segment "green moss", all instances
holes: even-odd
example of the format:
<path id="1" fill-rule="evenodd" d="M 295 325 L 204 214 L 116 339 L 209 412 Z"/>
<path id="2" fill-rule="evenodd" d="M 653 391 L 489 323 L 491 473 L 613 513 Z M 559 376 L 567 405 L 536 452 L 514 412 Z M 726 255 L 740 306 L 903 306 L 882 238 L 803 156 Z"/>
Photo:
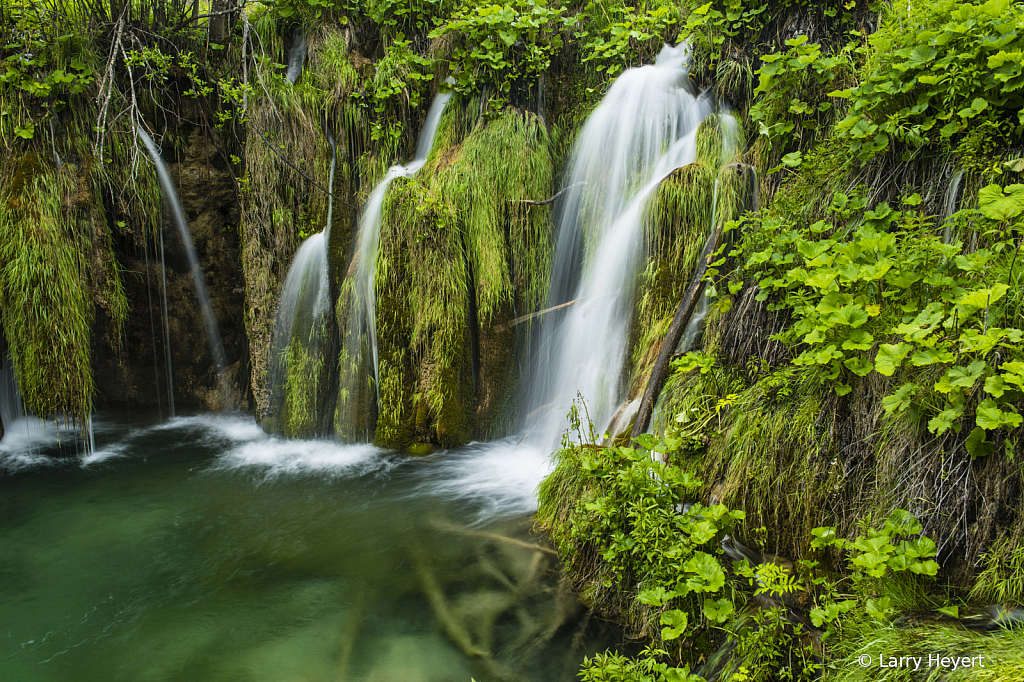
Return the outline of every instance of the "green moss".
<path id="1" fill-rule="evenodd" d="M 426 456 L 432 454 L 435 450 L 435 446 L 428 443 L 412 443 L 405 451 L 410 455 L 416 457 Z"/>
<path id="2" fill-rule="evenodd" d="M 1024 632 L 1019 628 L 998 631 L 992 635 L 960 630 L 951 625 L 938 625 L 925 622 L 906 626 L 890 625 L 865 617 L 844 627 L 840 643 L 840 654 L 829 664 L 826 678 L 838 682 L 924 682 L 980 680 L 1024 680 Z M 943 657 L 975 657 L 974 665 L 953 670 L 951 666 L 927 665 L 928 655 Z M 921 669 L 916 671 L 915 665 L 881 668 L 878 661 L 901 656 L 924 656 Z M 863 654 L 871 658 L 872 664 L 865 667 L 858 662 Z"/>
<path id="3" fill-rule="evenodd" d="M 522 201 L 546 199 L 552 190 L 554 171 L 549 149 L 550 139 L 542 121 L 532 114 L 506 108 L 498 118 L 478 127 L 456 148 L 438 152 L 434 157 L 433 168 L 438 175 L 431 182 L 431 188 L 457 206 L 475 279 L 477 304 L 481 324 L 487 324 L 504 303 L 515 301 L 521 310 L 533 310 L 540 306 L 547 292 L 552 248 L 549 226 L 549 206 L 532 206 Z"/>
<path id="4" fill-rule="evenodd" d="M 39 416 L 63 414 L 82 421 L 91 413 L 93 379 L 90 358 L 91 327 L 94 310 L 89 288 L 89 271 L 86 256 L 91 250 L 89 223 L 73 206 L 77 180 L 70 169 L 60 172 L 45 170 L 31 157 L 21 159 L 14 179 L 21 186 L 16 196 L 8 190 L 0 196 L 0 317 L 26 407 Z"/>
<path id="5" fill-rule="evenodd" d="M 296 438 L 308 438 L 317 435 L 319 409 L 323 395 L 322 380 L 322 371 L 324 367 L 324 358 L 304 345 L 299 338 L 294 338 L 286 350 L 287 377 L 283 413 L 283 431 L 286 436 Z"/>

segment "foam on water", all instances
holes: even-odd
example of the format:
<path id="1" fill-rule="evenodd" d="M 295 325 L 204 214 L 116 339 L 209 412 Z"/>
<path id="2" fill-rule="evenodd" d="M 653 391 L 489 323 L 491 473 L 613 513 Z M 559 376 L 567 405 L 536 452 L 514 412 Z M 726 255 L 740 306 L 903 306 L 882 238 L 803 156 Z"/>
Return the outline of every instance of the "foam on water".
<path id="1" fill-rule="evenodd" d="M 554 467 L 551 456 L 539 448 L 523 443 L 517 445 L 513 438 L 486 443 L 472 443 L 456 451 L 442 451 L 423 473 L 427 480 L 418 486 L 418 491 L 451 499 L 461 499 L 481 505 L 477 520 L 482 522 L 496 516 L 534 512 L 537 507 L 536 488 Z"/>
<path id="2" fill-rule="evenodd" d="M 128 447 L 128 443 L 117 443 L 110 446 L 96 449 L 91 452 L 84 455 L 79 460 L 83 468 L 104 462 L 108 460 L 127 456 Z"/>
<path id="3" fill-rule="evenodd" d="M 0 442 L 0 471 L 11 473 L 36 467 L 51 466 L 58 463 L 47 454 L 57 448 L 61 442 L 73 441 L 78 436 L 75 429 L 61 425 L 57 422 L 48 422 L 33 416 L 23 416 L 6 425 L 4 435 Z"/>
<path id="4" fill-rule="evenodd" d="M 202 434 L 202 439 L 206 441 L 215 440 L 225 440 L 237 442 L 243 442 L 267 437 L 263 431 L 251 416 L 243 414 L 217 413 L 219 414 L 205 414 L 173 418 L 150 429 L 155 431 L 164 430 L 199 430 Z"/>
<path id="5" fill-rule="evenodd" d="M 260 440 L 253 440 L 241 444 L 219 457 L 214 469 L 222 470 L 245 469 L 260 470 L 267 479 L 285 475 L 324 474 L 335 476 L 352 476 L 387 468 L 391 466 L 383 451 L 371 445 L 365 444 L 348 445 L 330 441 L 314 440 L 292 440 L 274 437 L 267 437 Z"/>

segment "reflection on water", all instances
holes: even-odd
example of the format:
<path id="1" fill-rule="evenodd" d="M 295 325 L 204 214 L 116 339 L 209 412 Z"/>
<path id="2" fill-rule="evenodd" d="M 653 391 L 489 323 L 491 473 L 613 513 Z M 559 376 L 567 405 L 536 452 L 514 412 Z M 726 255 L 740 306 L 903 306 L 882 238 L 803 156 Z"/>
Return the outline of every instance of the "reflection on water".
<path id="1" fill-rule="evenodd" d="M 505 442 L 476 445 L 416 461 L 368 446 L 269 438 L 247 416 L 202 415 L 144 427 L 97 421 L 97 449 L 91 454 L 55 445 L 35 439 L 30 449 L 6 436 L 0 446 L 0 666 L 4 679 L 24 681 L 201 680 L 294 681 L 573 680 L 583 657 L 616 642 L 595 629 L 556 574 L 554 556 L 529 530 L 534 488 L 550 466 L 546 455 Z"/>

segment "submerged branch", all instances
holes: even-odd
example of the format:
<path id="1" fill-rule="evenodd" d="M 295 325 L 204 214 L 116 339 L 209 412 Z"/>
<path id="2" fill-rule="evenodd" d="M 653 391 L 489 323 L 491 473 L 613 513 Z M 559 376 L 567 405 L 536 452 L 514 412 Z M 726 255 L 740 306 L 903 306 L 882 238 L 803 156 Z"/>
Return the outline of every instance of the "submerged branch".
<path id="1" fill-rule="evenodd" d="M 558 557 L 557 552 L 553 549 L 508 536 L 496 533 L 465 528 L 438 520 L 434 520 L 430 524 L 440 530 L 459 534 L 471 537 L 476 537 L 506 543 L 527 549 L 552 555 Z"/>

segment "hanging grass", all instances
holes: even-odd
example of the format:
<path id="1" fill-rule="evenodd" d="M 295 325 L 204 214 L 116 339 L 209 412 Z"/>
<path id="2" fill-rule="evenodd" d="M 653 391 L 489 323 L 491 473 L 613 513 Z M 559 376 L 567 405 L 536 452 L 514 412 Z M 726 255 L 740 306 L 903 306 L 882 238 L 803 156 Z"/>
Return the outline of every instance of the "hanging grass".
<path id="1" fill-rule="evenodd" d="M 0 315 L 23 398 L 28 409 L 39 416 L 64 415 L 83 422 L 91 412 L 93 378 L 90 361 L 90 338 L 94 310 L 89 285 L 89 265 L 85 257 L 90 251 L 88 220 L 81 220 L 74 206 L 77 181 L 70 171 L 58 172 L 43 169 L 34 154 L 28 154 L 19 161 L 5 190 L 0 197 Z"/>

